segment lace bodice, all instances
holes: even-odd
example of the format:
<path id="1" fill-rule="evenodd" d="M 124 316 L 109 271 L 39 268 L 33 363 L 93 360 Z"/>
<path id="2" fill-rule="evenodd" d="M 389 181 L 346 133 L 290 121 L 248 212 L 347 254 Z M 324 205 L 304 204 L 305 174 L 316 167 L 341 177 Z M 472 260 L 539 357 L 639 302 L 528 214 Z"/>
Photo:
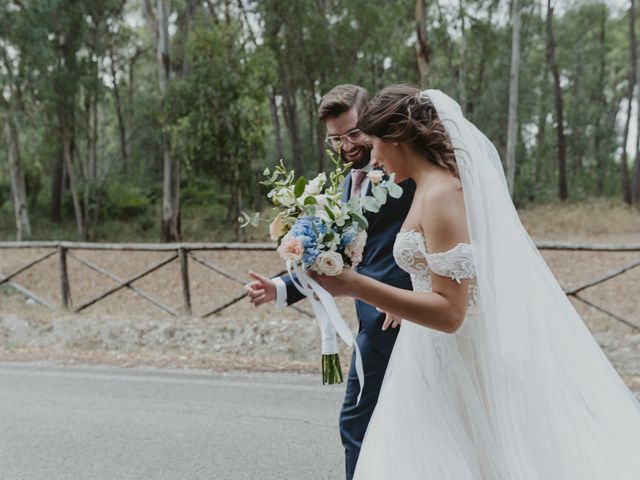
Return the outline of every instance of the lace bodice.
<path id="1" fill-rule="evenodd" d="M 475 283 L 476 271 L 473 259 L 473 250 L 471 244 L 460 243 L 455 247 L 445 252 L 437 253 L 428 253 L 425 239 L 423 233 L 415 230 L 399 231 L 394 244 L 394 257 L 398 265 L 410 274 L 414 291 L 431 291 L 432 287 L 430 272 L 450 278 L 460 283 L 465 279 L 472 279 L 469 289 L 468 307 L 475 307 L 477 300 L 477 288 Z"/>

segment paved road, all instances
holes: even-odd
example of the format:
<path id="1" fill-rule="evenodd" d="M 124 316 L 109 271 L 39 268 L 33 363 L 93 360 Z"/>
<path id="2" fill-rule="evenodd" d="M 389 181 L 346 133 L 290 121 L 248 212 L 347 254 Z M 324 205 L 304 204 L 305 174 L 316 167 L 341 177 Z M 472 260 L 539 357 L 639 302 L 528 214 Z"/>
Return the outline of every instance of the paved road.
<path id="1" fill-rule="evenodd" d="M 287 479 L 343 479 L 343 456 L 337 422 L 344 386 L 318 386 L 318 375 L 264 374 L 228 375 L 217 373 L 119 369 L 103 367 L 66 367 L 26 364 L 0 364 L 0 476 L 2 480 L 181 479 Z"/>

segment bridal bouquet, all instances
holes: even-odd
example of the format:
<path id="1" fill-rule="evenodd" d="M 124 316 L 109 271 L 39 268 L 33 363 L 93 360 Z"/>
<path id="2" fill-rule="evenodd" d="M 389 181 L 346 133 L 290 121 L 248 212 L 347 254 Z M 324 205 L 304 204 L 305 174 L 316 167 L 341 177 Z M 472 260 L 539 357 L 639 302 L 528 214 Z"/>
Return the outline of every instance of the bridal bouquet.
<path id="1" fill-rule="evenodd" d="M 329 154 L 335 169 L 327 175 L 322 172 L 309 181 L 303 176 L 296 178 L 294 172 L 286 169 L 282 160 L 272 173 L 267 167 L 264 172 L 266 179 L 260 183 L 272 187 L 267 196 L 274 206 L 275 217 L 269 227 L 270 237 L 278 244 L 277 251 L 287 265 L 287 269 L 295 286 L 309 298 L 322 330 L 322 375 L 324 384 L 342 383 L 343 377 L 337 352 L 336 333 L 350 346 L 355 343 L 351 332 L 341 316 L 331 296 L 305 272 L 311 270 L 321 274 L 334 276 L 340 274 L 344 268 L 355 268 L 361 261 L 367 237 L 366 231 L 368 224 L 364 215 L 365 211 L 377 212 L 390 196 L 398 199 L 402 194 L 402 188 L 395 183 L 393 173 L 386 180 L 381 171 L 374 170 L 368 174 L 371 184 L 371 195 L 353 198 L 347 202 L 343 201 L 343 182 L 351 164 L 343 164 L 341 160 Z M 245 226 L 250 223 L 256 226 L 259 221 L 259 213 L 252 216 L 243 213 L 241 220 Z M 359 359 L 356 343 L 356 352 Z"/>

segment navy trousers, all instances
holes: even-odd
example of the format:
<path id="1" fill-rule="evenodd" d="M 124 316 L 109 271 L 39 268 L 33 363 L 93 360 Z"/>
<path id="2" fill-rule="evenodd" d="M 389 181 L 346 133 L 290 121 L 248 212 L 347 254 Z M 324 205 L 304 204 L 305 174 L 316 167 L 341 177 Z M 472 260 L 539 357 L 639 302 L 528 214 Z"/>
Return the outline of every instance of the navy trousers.
<path id="1" fill-rule="evenodd" d="M 364 331 L 360 331 L 356 339 L 362 355 L 365 380 L 360 403 L 356 406 L 357 398 L 360 390 L 360 386 L 355 368 L 355 351 L 352 357 L 351 364 L 348 375 L 345 398 L 340 416 L 340 433 L 345 452 L 346 480 L 351 480 L 353 476 L 364 436 L 372 414 L 376 405 L 390 355 L 374 348 L 368 340 Z"/>

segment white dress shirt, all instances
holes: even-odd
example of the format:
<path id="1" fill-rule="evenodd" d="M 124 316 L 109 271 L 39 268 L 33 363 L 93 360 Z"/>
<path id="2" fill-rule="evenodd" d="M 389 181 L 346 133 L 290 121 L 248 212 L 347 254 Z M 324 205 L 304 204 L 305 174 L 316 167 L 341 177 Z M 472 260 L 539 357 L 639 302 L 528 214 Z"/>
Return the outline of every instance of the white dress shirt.
<path id="1" fill-rule="evenodd" d="M 276 298 L 274 303 L 276 308 L 283 308 L 287 306 L 287 290 L 286 285 L 280 277 L 276 277 L 272 279 L 274 281 L 276 288 Z M 366 196 L 370 180 L 368 176 L 363 179 L 360 193 L 361 197 Z M 366 166 L 359 170 L 368 173 L 373 169 L 370 162 Z"/>

